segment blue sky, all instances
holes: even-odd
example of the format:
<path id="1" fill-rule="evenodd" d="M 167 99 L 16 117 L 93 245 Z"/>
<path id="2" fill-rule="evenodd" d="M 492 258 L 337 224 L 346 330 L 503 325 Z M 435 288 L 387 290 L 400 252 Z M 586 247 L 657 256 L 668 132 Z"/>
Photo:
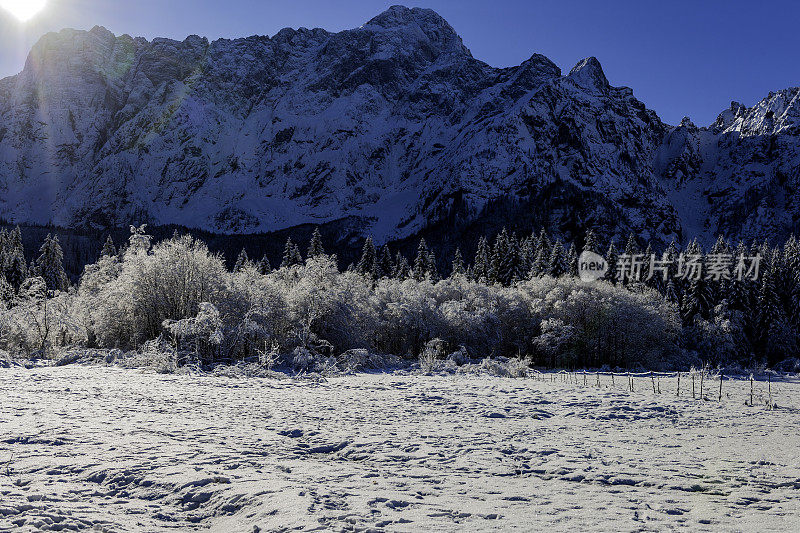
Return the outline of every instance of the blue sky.
<path id="1" fill-rule="evenodd" d="M 751 106 L 770 91 L 800 85 L 800 1 L 680 0 L 658 1 L 642 0 L 581 1 L 493 0 L 430 0 L 419 2 L 409 0 L 403 5 L 430 7 L 446 18 L 463 38 L 475 57 L 495 66 L 517 65 L 536 52 L 546 55 L 567 72 L 579 59 L 591 55 L 599 58 L 611 83 L 633 87 L 636 95 L 666 121 L 675 124 L 686 114 L 699 125 L 708 125 L 733 99 Z M 214 38 L 274 34 L 283 27 L 321 27 L 334 31 L 358 26 L 394 3 L 368 0 L 227 0 L 223 2 L 204 0 L 139 0 L 135 2 L 104 0 L 49 0 L 47 9 L 32 21 L 22 25 L 5 13 L 0 13 L 0 77 L 13 74 L 22 68 L 28 49 L 43 33 L 67 27 L 88 29 L 99 23 L 115 32 L 147 37 L 163 36 L 181 39 L 192 33 Z"/>

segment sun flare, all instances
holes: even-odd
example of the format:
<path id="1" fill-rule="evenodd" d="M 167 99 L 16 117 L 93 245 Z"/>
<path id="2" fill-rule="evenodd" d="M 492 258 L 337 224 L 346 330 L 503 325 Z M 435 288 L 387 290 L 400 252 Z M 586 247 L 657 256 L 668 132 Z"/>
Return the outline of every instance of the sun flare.
<path id="1" fill-rule="evenodd" d="M 30 20 L 46 7 L 46 0 L 0 0 L 0 6 L 10 13 L 20 21 L 23 22 Z"/>

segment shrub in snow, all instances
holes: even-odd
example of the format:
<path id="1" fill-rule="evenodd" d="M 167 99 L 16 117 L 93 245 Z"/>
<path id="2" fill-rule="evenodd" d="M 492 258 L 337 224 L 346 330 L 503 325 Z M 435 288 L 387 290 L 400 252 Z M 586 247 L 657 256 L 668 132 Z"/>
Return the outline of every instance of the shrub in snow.
<path id="1" fill-rule="evenodd" d="M 500 357 L 492 359 L 487 358 L 482 361 L 480 367 L 482 371 L 494 376 L 514 378 L 527 377 L 530 371 L 529 365 L 529 361 L 511 358 Z"/>
<path id="2" fill-rule="evenodd" d="M 447 360 L 453 363 L 458 366 L 468 364 L 471 360 L 467 351 L 464 346 L 460 346 L 457 350 L 451 353 L 447 356 Z"/>
<path id="3" fill-rule="evenodd" d="M 420 367 L 423 372 L 431 372 L 436 370 L 440 361 L 444 359 L 447 352 L 445 342 L 439 338 L 429 341 L 419 355 L 419 361 Z"/>
<path id="4" fill-rule="evenodd" d="M 175 342 L 176 348 L 179 352 L 187 349 L 201 362 L 212 362 L 223 340 L 222 323 L 219 312 L 215 306 L 207 302 L 201 302 L 196 317 L 177 320 L 165 320 L 162 327 L 171 334 Z"/>
<path id="5" fill-rule="evenodd" d="M 354 372 L 366 370 L 372 370 L 385 369 L 394 366 L 398 366 L 401 361 L 398 357 L 390 355 L 384 355 L 374 354 L 365 349 L 351 349 L 339 355 L 337 359 L 337 365 L 340 370 L 347 372 Z"/>

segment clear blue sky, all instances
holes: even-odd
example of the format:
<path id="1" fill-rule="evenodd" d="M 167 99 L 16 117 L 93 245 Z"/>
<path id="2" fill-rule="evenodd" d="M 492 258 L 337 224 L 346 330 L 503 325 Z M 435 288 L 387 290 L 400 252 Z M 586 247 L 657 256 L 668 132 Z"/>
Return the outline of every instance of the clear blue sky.
<path id="1" fill-rule="evenodd" d="M 546 55 L 567 72 L 578 60 L 591 54 L 599 58 L 611 83 L 633 87 L 635 94 L 666 121 L 675 124 L 686 114 L 699 125 L 708 125 L 733 99 L 751 106 L 770 91 L 800 85 L 800 1 L 674 0 L 547 1 L 531 0 L 429 0 L 422 2 L 409 0 L 403 5 L 429 7 L 443 15 L 463 38 L 475 57 L 495 66 L 517 65 L 536 52 Z M 320 27 L 334 31 L 359 26 L 395 2 L 364 0 L 228 0 L 224 1 L 196 0 L 49 0 L 47 10 L 25 25 L 0 12 L 0 77 L 19 72 L 29 48 L 43 33 L 67 27 L 88 29 L 97 24 L 116 32 L 147 37 L 163 36 L 181 39 L 192 33 L 214 38 L 274 34 L 283 27 Z"/>

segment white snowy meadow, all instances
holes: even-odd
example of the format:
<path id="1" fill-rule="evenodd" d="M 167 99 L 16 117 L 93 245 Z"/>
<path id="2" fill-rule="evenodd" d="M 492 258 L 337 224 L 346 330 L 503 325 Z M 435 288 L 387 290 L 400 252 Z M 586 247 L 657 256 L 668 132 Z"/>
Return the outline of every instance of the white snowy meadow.
<path id="1" fill-rule="evenodd" d="M 756 380 L 754 407 L 748 407 L 750 384 L 748 380 L 725 380 L 722 402 L 718 402 L 715 381 L 706 401 L 691 398 L 691 380 L 684 374 L 678 398 L 675 379 L 660 381 L 661 394 L 653 394 L 649 377 L 638 378 L 631 393 L 623 376 L 604 376 L 565 381 L 546 373 L 543 379 L 507 379 L 482 374 L 436 375 L 376 373 L 334 377 L 326 380 L 241 378 L 191 374 L 165 374 L 114 367 L 74 365 L 0 371 L 0 530 L 213 531 L 232 532 L 307 530 L 471 531 L 490 530 L 617 531 L 795 531 L 800 510 L 800 435 L 800 384 L 796 380 L 771 383 L 776 410 L 765 407 L 768 383 Z"/>

